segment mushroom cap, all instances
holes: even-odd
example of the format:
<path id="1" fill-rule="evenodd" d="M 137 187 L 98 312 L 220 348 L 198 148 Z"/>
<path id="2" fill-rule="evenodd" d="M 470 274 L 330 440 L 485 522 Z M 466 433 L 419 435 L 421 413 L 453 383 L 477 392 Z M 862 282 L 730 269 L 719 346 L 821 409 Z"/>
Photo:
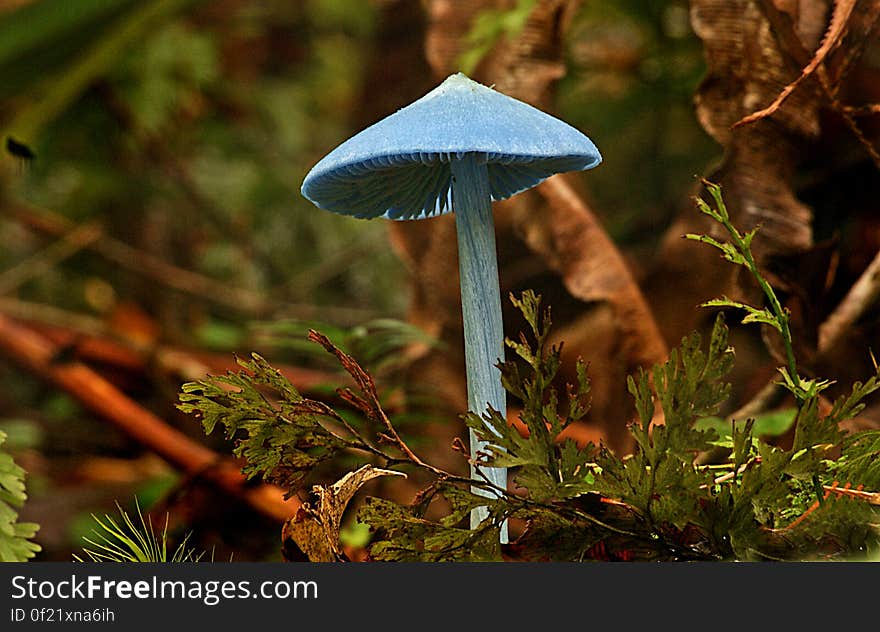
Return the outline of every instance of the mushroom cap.
<path id="1" fill-rule="evenodd" d="M 486 158 L 492 200 L 501 200 L 532 187 L 556 173 L 589 169 L 601 163 L 600 153 L 590 139 L 568 124 L 531 106 L 476 82 L 460 73 L 451 76 L 426 95 L 345 141 L 316 164 L 303 181 L 301 193 L 320 208 L 361 218 L 419 219 L 452 211 L 450 161 L 470 152 Z"/>

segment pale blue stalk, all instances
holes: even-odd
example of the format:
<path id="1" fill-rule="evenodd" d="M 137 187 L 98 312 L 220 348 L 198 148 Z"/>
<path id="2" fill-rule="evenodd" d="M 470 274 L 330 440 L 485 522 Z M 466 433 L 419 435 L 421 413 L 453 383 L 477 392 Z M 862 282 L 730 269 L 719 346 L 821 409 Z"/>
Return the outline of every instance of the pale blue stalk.
<path id="1" fill-rule="evenodd" d="M 457 230 L 468 400 L 469 411 L 483 415 L 489 405 L 506 419 L 506 398 L 497 364 L 503 356 L 503 330 L 497 257 L 488 173 L 485 154 L 468 153 L 451 161 L 453 207 Z M 503 489 L 507 489 L 507 468 L 480 468 L 483 474 L 495 485 Z M 471 512 L 471 528 L 475 528 L 488 514 L 487 508 L 481 507 Z M 470 450 L 472 455 L 485 448 L 486 443 L 477 440 L 475 433 L 470 430 Z M 506 521 L 501 528 L 501 543 L 507 543 L 508 537 Z M 474 487 L 473 492 L 489 497 L 494 494 Z M 471 477 L 480 478 L 475 468 L 471 465 Z"/>
<path id="2" fill-rule="evenodd" d="M 303 181 L 301 193 L 318 206 L 331 211 L 362 218 L 384 217 L 395 220 L 417 220 L 454 211 L 458 235 L 469 407 L 472 412 L 483 415 L 488 405 L 506 415 L 505 396 L 496 364 L 503 355 L 503 331 L 491 200 L 502 200 L 534 186 L 556 173 L 590 169 L 601 163 L 601 155 L 590 139 L 563 121 L 459 74 L 454 74 L 423 97 L 379 121 L 339 145 L 312 168 Z M 482 473 L 497 487 L 506 489 L 507 468 L 485 468 Z M 471 513 L 472 528 L 488 515 L 485 507 Z M 471 432 L 471 453 L 485 450 Z M 501 542 L 507 542 L 507 522 L 501 529 Z"/>

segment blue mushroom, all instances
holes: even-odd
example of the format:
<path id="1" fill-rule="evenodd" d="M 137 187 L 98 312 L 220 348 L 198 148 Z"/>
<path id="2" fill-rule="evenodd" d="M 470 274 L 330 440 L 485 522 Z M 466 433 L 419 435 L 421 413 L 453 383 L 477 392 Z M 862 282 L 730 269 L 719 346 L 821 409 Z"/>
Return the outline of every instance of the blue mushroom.
<path id="1" fill-rule="evenodd" d="M 496 365 L 503 356 L 503 330 L 495 238 L 491 202 L 511 197 L 557 173 L 589 169 L 601 163 L 601 155 L 589 138 L 568 124 L 537 109 L 476 82 L 458 72 L 423 97 L 345 141 L 316 164 L 303 181 L 301 193 L 319 208 L 360 218 L 383 217 L 396 220 L 420 219 L 454 212 L 457 231 L 469 410 L 482 414 L 490 406 L 505 416 L 507 402 Z M 479 474 L 472 465 L 472 478 L 481 474 L 498 487 L 507 488 L 507 473 L 505 468 L 483 468 Z M 471 514 L 472 529 L 487 516 L 486 508 L 480 508 Z M 470 432 L 470 447 L 472 455 L 486 447 Z M 501 542 L 507 542 L 506 524 L 502 527 Z"/>

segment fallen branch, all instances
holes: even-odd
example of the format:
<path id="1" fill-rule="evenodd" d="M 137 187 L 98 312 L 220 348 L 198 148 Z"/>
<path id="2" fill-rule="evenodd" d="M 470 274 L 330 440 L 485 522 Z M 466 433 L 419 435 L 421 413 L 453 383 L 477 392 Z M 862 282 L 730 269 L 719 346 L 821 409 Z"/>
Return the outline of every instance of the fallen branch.
<path id="1" fill-rule="evenodd" d="M 101 237 L 102 229 L 98 223 L 90 222 L 75 226 L 70 230 L 62 235 L 59 240 L 14 266 L 0 273 L 0 295 L 9 294 L 28 281 L 45 274 L 61 262 L 87 247 Z"/>
<path id="2" fill-rule="evenodd" d="M 821 355 L 833 349 L 842 341 L 850 329 L 865 312 L 880 296 L 880 251 L 871 262 L 838 305 L 820 326 L 818 333 L 818 350 Z"/>
<path id="3" fill-rule="evenodd" d="M 150 344 L 145 346 L 115 335 L 102 320 L 49 305 L 0 297 L 0 313 L 13 318 L 58 347 L 63 347 L 75 359 L 102 364 L 121 369 L 145 373 L 152 369 L 181 380 L 199 380 L 210 374 L 216 374 L 239 368 L 232 355 L 193 350 L 187 350 L 165 345 Z M 342 375 L 332 372 L 280 364 L 275 367 L 302 392 L 310 392 L 321 386 L 338 383 L 345 379 Z"/>
<path id="4" fill-rule="evenodd" d="M 158 284 L 241 313 L 261 315 L 268 314 L 289 314 L 297 318 L 321 318 L 349 322 L 357 322 L 377 316 L 373 310 L 350 307 L 327 306 L 271 300 L 261 293 L 245 288 L 233 286 L 198 273 L 172 264 L 153 254 L 130 245 L 102 232 L 83 247 L 130 271 L 150 279 Z M 53 237 L 61 238 L 79 229 L 75 223 L 48 209 L 38 209 L 21 203 L 10 205 L 5 210 L 20 223 L 37 232 Z"/>
<path id="5" fill-rule="evenodd" d="M 269 485 L 249 486 L 236 465 L 168 425 L 159 417 L 143 408 L 86 365 L 79 362 L 57 362 L 58 347 L 46 338 L 0 314 L 0 347 L 12 360 L 68 393 L 88 409 L 104 418 L 137 442 L 153 451 L 171 465 L 189 476 L 209 482 L 225 492 L 245 502 L 261 513 L 275 520 L 288 520 L 301 505 L 295 497 L 285 501 L 282 489 Z"/>

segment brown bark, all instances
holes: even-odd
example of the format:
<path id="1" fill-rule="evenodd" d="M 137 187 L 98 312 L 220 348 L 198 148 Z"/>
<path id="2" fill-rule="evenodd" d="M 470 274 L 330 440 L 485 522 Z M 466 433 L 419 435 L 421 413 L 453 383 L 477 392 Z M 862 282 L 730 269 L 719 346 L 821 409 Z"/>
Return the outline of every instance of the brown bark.
<path id="1" fill-rule="evenodd" d="M 300 503 L 294 498 L 284 501 L 282 489 L 264 484 L 253 486 L 247 484 L 238 467 L 206 447 L 197 443 L 136 403 L 90 368 L 82 363 L 57 360 L 59 349 L 44 337 L 0 314 L 0 347 L 7 356 L 30 371 L 68 393 L 88 409 L 106 420 L 140 444 L 153 451 L 174 467 L 187 475 L 206 481 L 247 504 L 268 517 L 281 521 L 292 517 Z"/>

